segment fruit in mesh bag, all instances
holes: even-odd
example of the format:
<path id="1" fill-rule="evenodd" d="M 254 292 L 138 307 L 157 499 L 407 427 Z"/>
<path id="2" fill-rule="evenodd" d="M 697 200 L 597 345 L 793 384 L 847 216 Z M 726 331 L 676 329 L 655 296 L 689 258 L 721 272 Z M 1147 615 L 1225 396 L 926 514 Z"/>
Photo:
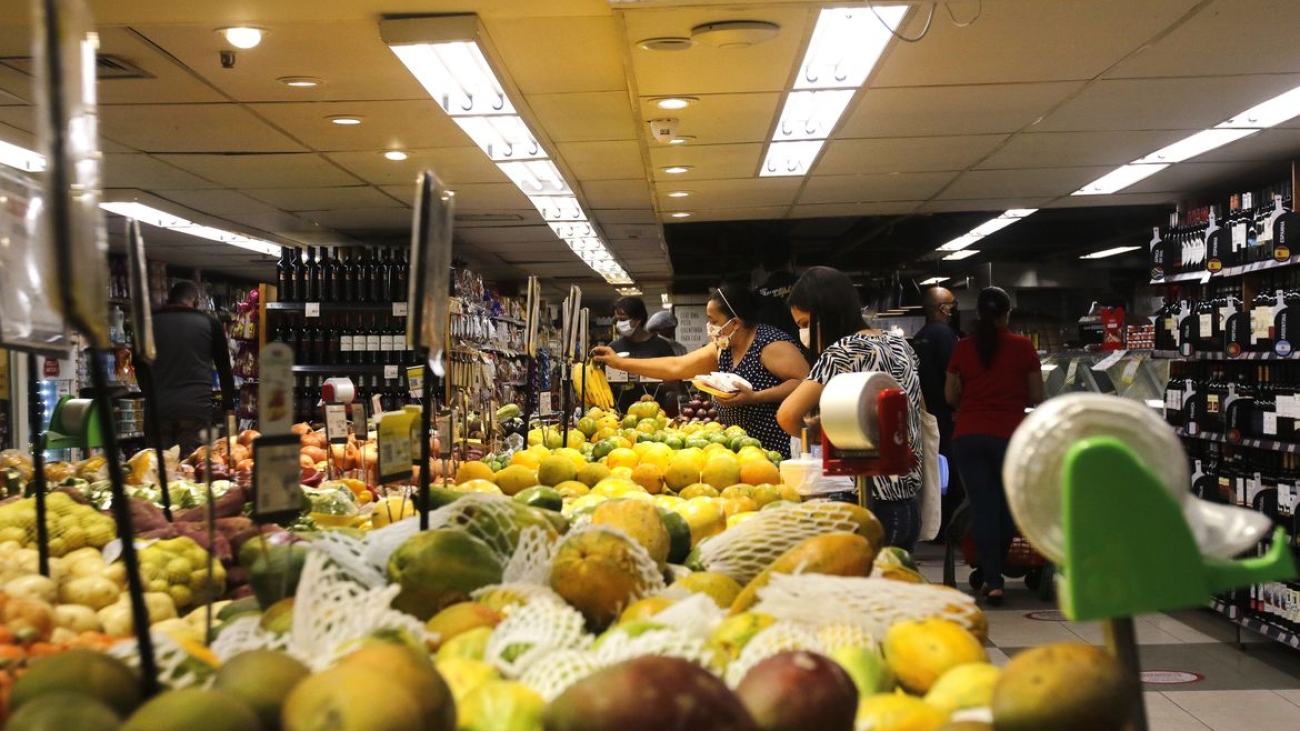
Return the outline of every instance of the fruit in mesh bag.
<path id="1" fill-rule="evenodd" d="M 994 689 L 1001 673 L 999 668 L 989 663 L 969 663 L 954 667 L 942 675 L 925 696 L 925 701 L 948 716 L 959 710 L 971 708 L 986 708 L 991 705 Z"/>
<path id="2" fill-rule="evenodd" d="M 1000 731 L 1024 731 L 1050 728 L 1054 731 L 1075 731 L 1123 728 L 1127 722 L 1127 691 L 1139 682 L 1126 672 L 1115 658 L 1098 648 L 1081 643 L 1057 643 L 1027 650 L 1016 655 L 1005 667 L 994 689 L 991 707 L 996 728 Z"/>
<path id="3" fill-rule="evenodd" d="M 770 615 L 752 612 L 745 612 L 727 617 L 715 628 L 708 641 L 710 647 L 724 663 L 736 660 L 749 642 L 762 631 L 775 624 L 775 618 Z"/>
<path id="4" fill-rule="evenodd" d="M 467 694 L 458 708 L 458 731 L 532 731 L 541 729 L 542 717 L 546 707 L 546 701 L 534 691 L 518 681 L 490 680 Z"/>
<path id="5" fill-rule="evenodd" d="M 690 573 L 673 583 L 673 587 L 684 589 L 693 593 L 702 593 L 707 595 L 721 608 L 726 609 L 730 607 L 742 590 L 741 586 L 728 576 L 718 573 L 704 571 Z"/>
<path id="6" fill-rule="evenodd" d="M 461 602 L 447 607 L 427 621 L 426 630 L 438 636 L 439 645 L 448 641 L 460 634 L 479 627 L 495 627 L 504 618 L 502 614 L 484 604 L 476 602 Z"/>
<path id="7" fill-rule="evenodd" d="M 853 731 L 858 702 L 858 691 L 848 674 L 832 660 L 822 655 L 804 650 L 791 650 L 778 653 L 760 662 L 746 673 L 735 692 L 759 728 L 765 731 L 799 731 L 815 729 L 819 731 Z"/>
<path id="8" fill-rule="evenodd" d="M 342 659 L 337 667 L 355 668 L 368 671 L 372 680 L 368 686 L 373 698 L 373 678 L 383 677 L 391 681 L 390 688 L 409 691 L 415 701 L 420 723 L 400 727 L 405 731 L 453 731 L 456 727 L 456 708 L 450 688 L 438 672 L 426 650 L 406 642 L 372 639 L 355 652 Z M 325 725 L 318 728 L 322 731 L 338 728 L 348 729 L 353 727 Z M 377 727 L 363 725 L 355 728 L 369 731 Z"/>
<path id="9" fill-rule="evenodd" d="M 139 554 L 141 572 L 147 591 L 165 593 L 171 596 L 178 610 L 184 610 L 205 598 L 216 599 L 225 593 L 226 575 L 225 570 L 220 561 L 213 561 L 211 578 L 208 573 L 208 552 L 188 536 L 158 541 L 142 549 Z"/>
<path id="10" fill-rule="evenodd" d="M 693 731 L 757 731 L 757 727 L 742 704 L 720 679 L 689 661 L 670 657 L 643 656 L 602 669 L 573 684 L 548 706 L 543 719 L 545 731 L 660 731 L 664 729 L 689 729 Z"/>
<path id="11" fill-rule="evenodd" d="M 917 621 L 904 621 L 893 624 L 886 633 L 882 646 L 886 660 L 903 688 L 909 692 L 922 695 L 928 692 L 941 675 L 959 665 L 975 662 L 987 662 L 987 655 L 980 641 L 962 626 L 947 620 L 930 618 Z"/>
<path id="12" fill-rule="evenodd" d="M 56 490 L 47 494 L 46 501 L 50 555 L 58 557 L 85 547 L 101 548 L 116 537 L 116 526 L 112 518 L 100 513 L 91 507 L 77 502 L 65 492 Z M 25 547 L 36 545 L 36 511 L 34 498 L 25 498 L 0 507 L 0 542 L 14 541 Z"/>
<path id="13" fill-rule="evenodd" d="M 749 583 L 736 599 L 731 608 L 733 614 L 745 611 L 758 601 L 758 590 L 767 586 L 773 573 L 814 573 L 838 576 L 865 577 L 871 574 L 876 551 L 867 539 L 855 533 L 841 533 L 818 535 L 805 539 L 784 553 Z"/>
<path id="14" fill-rule="evenodd" d="M 551 588 L 572 606 L 580 611 L 593 629 L 603 629 L 616 619 L 624 609 L 639 598 L 648 589 L 645 572 L 654 570 L 655 564 L 643 547 L 622 533 L 602 528 L 594 528 L 567 536 L 557 549 L 553 560 L 549 581 Z"/>
<path id="15" fill-rule="evenodd" d="M 597 506 L 592 515 L 592 525 L 606 525 L 621 530 L 647 550 L 660 572 L 665 568 L 671 545 L 671 538 L 656 506 L 645 501 L 624 499 L 607 501 Z"/>
<path id="16" fill-rule="evenodd" d="M 503 568 L 497 554 L 487 544 L 464 531 L 445 529 L 419 533 L 403 542 L 389 558 L 387 572 L 389 582 L 401 585 L 401 591 L 393 602 L 393 607 L 426 621 L 446 607 L 469 599 L 471 591 L 502 581 Z"/>

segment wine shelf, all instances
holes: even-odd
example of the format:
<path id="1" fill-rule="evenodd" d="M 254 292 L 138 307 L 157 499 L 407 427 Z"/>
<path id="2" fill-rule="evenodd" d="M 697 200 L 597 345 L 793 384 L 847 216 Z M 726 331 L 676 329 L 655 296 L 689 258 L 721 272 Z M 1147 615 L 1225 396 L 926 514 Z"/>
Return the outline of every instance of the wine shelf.
<path id="1" fill-rule="evenodd" d="M 1244 438 L 1238 442 L 1230 442 L 1222 433 L 1212 433 L 1192 434 L 1180 428 L 1177 432 L 1179 437 L 1220 443 L 1249 448 L 1288 453 L 1300 453 L 1300 443 L 1285 442 L 1273 440 L 1266 440 L 1250 438 Z"/>
<path id="2" fill-rule="evenodd" d="M 319 306 L 322 313 L 392 313 L 393 303 L 385 302 L 319 302 Z M 308 303 L 303 302 L 266 302 L 265 307 L 269 311 L 304 312 Z"/>
<path id="3" fill-rule="evenodd" d="M 1300 649 L 1300 634 L 1283 628 L 1265 619 L 1255 617 L 1248 615 L 1242 616 L 1239 607 L 1228 604 L 1218 599 L 1211 600 L 1210 607 L 1233 623 L 1293 648 Z"/>
<path id="4" fill-rule="evenodd" d="M 398 368 L 400 373 L 404 373 L 406 366 L 391 364 L 330 364 L 318 365 L 296 365 L 292 367 L 292 372 L 296 374 L 317 375 L 340 375 L 363 374 L 367 375 L 376 374 L 382 375 L 386 367 L 393 366 Z"/>

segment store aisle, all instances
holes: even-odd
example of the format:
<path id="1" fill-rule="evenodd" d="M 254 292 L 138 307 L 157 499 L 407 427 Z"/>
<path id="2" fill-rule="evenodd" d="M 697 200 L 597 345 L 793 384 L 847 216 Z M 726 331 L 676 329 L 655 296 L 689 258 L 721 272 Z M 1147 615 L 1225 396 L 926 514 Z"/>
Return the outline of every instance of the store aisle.
<path id="1" fill-rule="evenodd" d="M 1145 678 L 1146 702 L 1151 731 L 1293 731 L 1300 727 L 1300 652 L 1243 629 L 1241 637 L 1246 649 L 1239 648 L 1234 624 L 1206 609 L 1138 617 L 1137 629 Z M 1048 643 L 1079 640 L 1100 645 L 1103 633 L 1099 624 L 1066 622 L 1053 602 L 1043 602 L 1018 579 L 1008 579 L 1006 599 L 999 609 L 986 609 L 989 625 L 989 656 L 999 666 L 1020 650 Z M 942 548 L 924 544 L 916 553 L 922 573 L 933 582 L 942 582 Z M 958 566 L 958 586 L 969 591 L 967 567 Z"/>

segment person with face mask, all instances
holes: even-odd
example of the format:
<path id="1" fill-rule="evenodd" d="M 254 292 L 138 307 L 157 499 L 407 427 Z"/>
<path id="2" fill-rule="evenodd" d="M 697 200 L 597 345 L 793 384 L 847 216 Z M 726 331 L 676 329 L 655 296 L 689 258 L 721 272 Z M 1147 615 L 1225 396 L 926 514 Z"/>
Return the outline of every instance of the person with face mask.
<path id="1" fill-rule="evenodd" d="M 629 372 L 665 380 L 687 379 L 717 371 L 736 374 L 749 382 L 751 388 L 743 387 L 729 399 L 718 398 L 719 421 L 727 425 L 737 425 L 762 443 L 764 449 L 779 452 L 784 459 L 790 457 L 790 439 L 775 422 L 778 405 L 799 385 L 808 372 L 808 365 L 791 336 L 778 329 L 758 322 L 761 302 L 754 292 L 739 284 L 725 284 L 712 292 L 706 306 L 710 343 L 683 356 L 640 359 L 619 356 L 618 340 L 607 347 L 596 347 L 592 353 L 593 360 Z"/>
<path id="2" fill-rule="evenodd" d="M 614 325 L 618 336 L 608 347 L 615 353 L 626 353 L 628 359 L 651 359 L 674 355 L 671 344 L 647 330 L 645 326 L 649 318 L 644 301 L 640 297 L 628 296 L 615 301 L 613 308 L 615 319 Z M 674 404 L 668 404 L 668 392 L 659 393 L 658 384 L 629 383 L 621 385 L 611 384 L 615 391 L 617 408 L 625 414 L 628 407 L 646 394 L 663 399 L 659 404 L 666 409 Z M 639 372 L 631 369 L 614 366 L 619 369 L 634 373 Z"/>
<path id="3" fill-rule="evenodd" d="M 951 448 L 954 425 L 953 410 L 946 400 L 945 391 L 948 364 L 959 337 L 957 332 L 950 323 L 958 302 L 952 291 L 935 285 L 923 292 L 922 303 L 927 323 L 913 335 L 912 344 L 919 358 L 921 384 L 927 409 L 936 419 L 939 432 L 939 452 L 951 463 L 953 458 Z M 942 523 L 935 543 L 942 543 L 949 518 L 965 497 L 959 479 L 952 479 L 951 472 L 948 489 L 942 500 Z"/>
<path id="4" fill-rule="evenodd" d="M 819 420 L 809 418 L 818 407 L 824 387 L 836 376 L 844 373 L 878 371 L 890 374 L 906 392 L 909 408 L 908 436 L 916 467 L 904 475 L 872 477 L 870 507 L 885 528 L 886 544 L 912 551 L 920 533 L 921 517 L 919 493 L 922 486 L 920 412 L 924 402 L 919 378 L 917 356 L 904 338 L 872 327 L 864 318 L 856 289 L 847 275 L 828 267 L 812 267 L 805 272 L 792 288 L 787 301 L 792 316 L 800 329 L 800 337 L 818 357 L 808 377 L 780 406 L 777 417 L 782 428 L 791 435 L 798 435 L 805 426 L 819 425 Z"/>

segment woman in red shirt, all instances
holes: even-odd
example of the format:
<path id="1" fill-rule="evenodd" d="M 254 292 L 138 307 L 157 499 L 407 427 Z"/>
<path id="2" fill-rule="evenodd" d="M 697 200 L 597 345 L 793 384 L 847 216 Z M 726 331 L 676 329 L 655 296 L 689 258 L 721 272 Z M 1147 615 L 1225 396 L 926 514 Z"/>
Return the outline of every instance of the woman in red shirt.
<path id="1" fill-rule="evenodd" d="M 1039 358 L 1030 340 L 1007 330 L 1011 304 L 1009 295 L 999 287 L 988 287 L 980 292 L 977 302 L 977 320 L 974 336 L 958 341 L 949 363 L 944 397 L 956 411 L 952 447 L 955 464 L 967 491 L 972 509 L 974 538 L 985 580 L 985 598 L 990 605 L 1000 605 L 1003 594 L 1002 562 L 1017 532 L 1008 505 L 1002 478 L 1003 463 L 1010 438 L 1030 407 L 1043 400 L 1043 385 Z"/>

